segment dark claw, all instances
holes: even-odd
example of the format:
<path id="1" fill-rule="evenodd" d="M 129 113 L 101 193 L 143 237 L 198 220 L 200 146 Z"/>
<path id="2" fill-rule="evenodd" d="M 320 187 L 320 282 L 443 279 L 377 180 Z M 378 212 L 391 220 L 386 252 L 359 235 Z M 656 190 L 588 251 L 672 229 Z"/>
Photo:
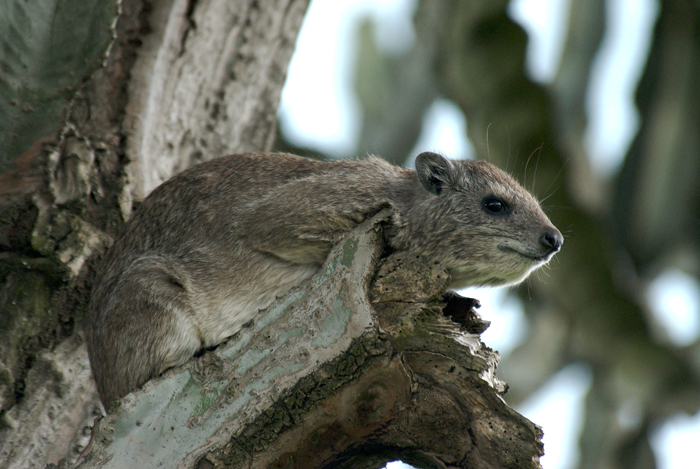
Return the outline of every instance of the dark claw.
<path id="1" fill-rule="evenodd" d="M 448 291 L 443 296 L 443 300 L 446 304 L 443 310 L 443 314 L 461 326 L 461 329 L 473 334 L 480 334 L 486 330 L 490 325 L 490 321 L 486 321 L 481 318 L 476 310 L 481 306 L 479 300 L 471 298 L 463 297 L 454 292 Z"/>

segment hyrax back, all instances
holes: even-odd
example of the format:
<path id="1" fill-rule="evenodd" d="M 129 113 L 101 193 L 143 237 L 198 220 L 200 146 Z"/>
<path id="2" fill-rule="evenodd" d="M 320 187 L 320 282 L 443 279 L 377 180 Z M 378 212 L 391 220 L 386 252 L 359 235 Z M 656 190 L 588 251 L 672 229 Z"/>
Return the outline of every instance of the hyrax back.
<path id="1" fill-rule="evenodd" d="M 92 368 L 102 400 L 107 406 L 168 368 L 185 362 L 199 349 L 218 344 L 236 332 L 277 297 L 314 275 L 334 244 L 357 225 L 386 207 L 393 211 L 386 237 L 392 249 L 418 252 L 443 263 L 451 276 L 451 287 L 512 284 L 522 281 L 530 272 L 547 262 L 560 248 L 563 239 L 531 195 L 506 174 L 486 162 L 450 161 L 435 153 L 423 153 L 416 158 L 416 171 L 399 168 L 377 158 L 335 162 L 321 162 L 285 154 L 252 154 L 227 156 L 201 164 L 174 176 L 148 196 L 110 248 L 98 272 L 88 309 L 86 336 Z"/>

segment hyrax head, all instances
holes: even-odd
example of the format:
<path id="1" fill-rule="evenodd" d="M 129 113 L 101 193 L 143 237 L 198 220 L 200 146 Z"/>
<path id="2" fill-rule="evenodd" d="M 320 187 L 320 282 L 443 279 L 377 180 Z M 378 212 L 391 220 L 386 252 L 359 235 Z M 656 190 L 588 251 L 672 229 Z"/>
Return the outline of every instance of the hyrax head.
<path id="1" fill-rule="evenodd" d="M 418 233 L 420 248 L 446 266 L 451 276 L 451 288 L 516 284 L 524 280 L 531 272 L 547 263 L 562 246 L 563 236 L 553 225 L 533 196 L 508 175 L 493 165 L 482 161 L 451 161 L 435 153 L 425 152 L 418 156 L 415 163 L 418 180 L 427 193 L 415 207 L 416 211 L 410 217 L 414 223 L 420 218 Z"/>

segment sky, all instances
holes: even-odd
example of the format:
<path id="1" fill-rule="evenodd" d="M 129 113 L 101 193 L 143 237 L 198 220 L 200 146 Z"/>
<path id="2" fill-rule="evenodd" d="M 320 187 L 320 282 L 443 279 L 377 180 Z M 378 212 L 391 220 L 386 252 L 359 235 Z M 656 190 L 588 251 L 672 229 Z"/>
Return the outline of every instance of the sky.
<path id="1" fill-rule="evenodd" d="M 312 0 L 298 39 L 296 52 L 292 60 L 280 107 L 280 125 L 284 136 L 293 143 L 339 157 L 353 156 L 360 129 L 361 110 L 352 90 L 353 65 L 355 56 L 354 34 L 361 19 L 370 17 L 375 24 L 377 46 L 388 53 L 401 53 L 413 44 L 412 17 L 417 0 Z M 594 62 L 587 106 L 589 124 L 584 140 L 593 167 L 603 177 L 613 175 L 619 167 L 639 125 L 633 95 L 649 46 L 650 33 L 658 13 L 657 0 L 607 0 L 609 21 L 601 50 Z M 581 431 L 585 397 L 591 383 L 591 372 L 585 365 L 570 365 L 560 371 L 516 409 L 544 429 L 546 454 L 541 461 L 544 469 L 563 469 L 576 467 L 579 456 L 576 442 Z M 554 77 L 561 54 L 570 0 L 512 0 L 507 13 L 528 32 L 527 70 L 533 80 L 546 84 Z M 700 334 L 700 282 L 677 270 L 667 270 L 652 282 L 647 293 L 653 315 L 660 327 L 660 340 L 667 340 L 679 345 L 691 344 Z M 506 355 L 527 337 L 527 322 L 519 300 L 502 289 L 489 289 L 463 295 L 479 297 L 483 305 L 479 312 L 493 324 L 481 337 L 486 344 Z M 424 116 L 423 130 L 413 151 L 414 155 L 426 149 L 464 158 L 472 157 L 473 149 L 467 137 L 467 122 L 460 109 L 450 101 L 438 99 Z M 700 411 L 696 416 L 677 415 L 660 426 L 651 439 L 660 469 L 684 468 L 700 459 Z M 621 422 L 634 421 L 634 408 L 620 417 Z M 399 464 L 387 467 L 399 469 Z"/>

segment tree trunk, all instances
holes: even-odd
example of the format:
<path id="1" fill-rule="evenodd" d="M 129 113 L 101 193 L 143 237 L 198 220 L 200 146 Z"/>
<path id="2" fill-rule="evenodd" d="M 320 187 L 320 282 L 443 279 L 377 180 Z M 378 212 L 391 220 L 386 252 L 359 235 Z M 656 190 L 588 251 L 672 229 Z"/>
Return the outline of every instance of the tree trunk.
<path id="1" fill-rule="evenodd" d="M 26 2 L 9 0 L 0 7 L 0 26 L 17 34 L 3 36 L 0 94 L 9 95 L 2 110 L 0 197 L 0 457 L 1 467 L 43 467 L 64 457 L 73 461 L 89 440 L 89 425 L 101 411 L 91 378 L 81 325 L 95 264 L 131 212 L 132 203 L 174 173 L 198 161 L 233 152 L 270 149 L 275 133 L 276 111 L 287 68 L 308 0 L 191 1 L 181 0 L 90 2 Z M 45 44 L 37 44 L 42 31 L 46 33 Z"/>

